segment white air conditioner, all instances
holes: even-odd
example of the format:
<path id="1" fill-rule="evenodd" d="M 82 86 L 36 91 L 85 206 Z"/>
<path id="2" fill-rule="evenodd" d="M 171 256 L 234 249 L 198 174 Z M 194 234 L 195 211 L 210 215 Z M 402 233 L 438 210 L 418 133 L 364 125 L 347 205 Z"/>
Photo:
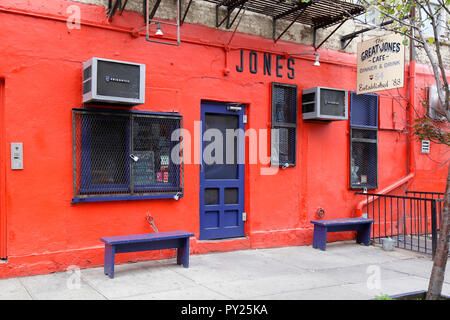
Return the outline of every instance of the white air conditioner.
<path id="1" fill-rule="evenodd" d="M 123 105 L 131 106 L 145 103 L 145 64 L 141 64 L 121 61 L 97 58 L 94 57 L 83 63 L 83 103 Z"/>
<path id="2" fill-rule="evenodd" d="M 314 87 L 312 88 L 304 89 L 302 93 L 302 111 L 304 120 L 348 120 L 348 94 L 347 90 L 338 89 L 322 87 Z"/>

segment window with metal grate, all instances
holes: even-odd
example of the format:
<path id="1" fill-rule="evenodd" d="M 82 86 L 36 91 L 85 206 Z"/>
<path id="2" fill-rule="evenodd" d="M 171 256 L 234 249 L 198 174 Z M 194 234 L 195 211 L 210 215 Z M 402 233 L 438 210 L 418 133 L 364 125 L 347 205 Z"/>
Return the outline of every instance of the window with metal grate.
<path id="1" fill-rule="evenodd" d="M 295 166 L 296 164 L 297 109 L 298 105 L 297 86 L 288 84 L 277 83 L 273 82 L 271 86 L 271 127 L 272 131 L 271 136 L 271 166 Z"/>
<path id="2" fill-rule="evenodd" d="M 355 189 L 376 189 L 378 186 L 378 95 L 374 94 L 362 94 L 358 95 L 354 92 L 350 92 L 350 188 Z"/>
<path id="3" fill-rule="evenodd" d="M 73 109 L 73 151 L 74 197 L 72 202 L 101 201 L 143 199 L 181 197 L 183 190 L 183 167 L 180 159 L 172 159 L 172 151 L 176 145 L 180 151 L 181 138 L 172 139 L 172 133 L 176 130 L 182 128 L 182 117 L 178 114 L 130 111 Z"/>
<path id="4" fill-rule="evenodd" d="M 378 128 L 378 94 L 356 94 L 356 92 L 351 92 L 350 95 L 351 110 L 350 113 L 350 125 L 352 126 L 366 128 Z"/>

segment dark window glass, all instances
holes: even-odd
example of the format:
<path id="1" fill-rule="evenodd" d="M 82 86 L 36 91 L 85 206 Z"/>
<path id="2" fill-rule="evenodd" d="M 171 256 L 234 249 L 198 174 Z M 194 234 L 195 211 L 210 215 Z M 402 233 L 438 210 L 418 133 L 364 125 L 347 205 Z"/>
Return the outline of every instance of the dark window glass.
<path id="1" fill-rule="evenodd" d="M 354 142 L 352 144 L 351 167 L 351 182 L 353 187 L 362 187 L 372 188 L 376 187 L 377 183 L 376 179 L 377 177 L 377 147 L 376 143 Z"/>
<path id="2" fill-rule="evenodd" d="M 204 201 L 205 205 L 218 205 L 219 203 L 219 189 L 217 188 L 207 188 L 206 190 L 205 188 Z"/>
<path id="3" fill-rule="evenodd" d="M 296 128 L 276 127 L 272 128 L 278 131 L 278 135 L 279 139 L 278 150 L 279 154 L 278 155 L 279 158 L 277 162 L 281 164 L 287 163 L 289 164 L 293 163 L 291 162 L 295 157 L 295 153 L 296 147 L 295 149 L 296 137 Z M 275 140 L 276 136 L 273 132 L 272 135 L 273 140 Z M 272 144 L 275 145 L 275 141 L 272 141 Z M 272 154 L 274 159 L 276 155 Z"/>
<path id="4" fill-rule="evenodd" d="M 224 203 L 227 204 L 238 204 L 238 188 L 225 188 L 224 191 Z"/>
<path id="5" fill-rule="evenodd" d="M 98 116 L 89 121 L 90 130 L 86 141 L 90 148 L 85 151 L 90 152 L 89 164 L 91 180 L 91 184 L 102 185 L 121 185 L 127 183 L 128 166 L 128 162 L 125 156 L 127 148 L 127 118 L 116 118 L 105 116 Z"/>
<path id="6" fill-rule="evenodd" d="M 353 129 L 352 130 L 352 138 L 367 139 L 377 140 L 377 131 L 375 130 L 354 129 Z"/>
<path id="7" fill-rule="evenodd" d="M 272 89 L 272 121 L 276 123 L 296 123 L 297 117 L 297 90 L 296 86 L 274 83 L 273 82 Z"/>
<path id="8" fill-rule="evenodd" d="M 148 186 L 154 184 L 160 184 L 164 186 L 171 183 L 174 183 L 173 178 L 174 174 L 178 175 L 170 161 L 171 153 L 171 132 L 177 128 L 177 124 L 171 119 L 157 119 L 149 117 L 135 117 L 133 121 L 133 148 L 132 155 L 139 159 L 133 162 L 133 174 L 135 186 Z"/>
<path id="9" fill-rule="evenodd" d="M 210 135 L 212 141 L 204 141 L 204 159 L 205 179 L 238 179 L 238 154 L 238 139 L 237 134 L 232 136 L 229 130 L 228 137 L 228 143 L 227 140 L 227 129 L 234 131 L 239 128 L 239 117 L 234 115 L 205 114 L 205 133 Z M 227 149 L 227 144 L 230 146 Z"/>

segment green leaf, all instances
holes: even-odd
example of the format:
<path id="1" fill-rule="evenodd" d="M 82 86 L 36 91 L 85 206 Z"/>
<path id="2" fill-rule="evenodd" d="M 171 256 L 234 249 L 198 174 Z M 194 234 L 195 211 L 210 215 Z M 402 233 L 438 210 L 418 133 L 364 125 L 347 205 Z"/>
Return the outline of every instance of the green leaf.
<path id="1" fill-rule="evenodd" d="M 435 41 L 434 37 L 430 37 L 426 39 L 428 43 L 433 44 Z"/>
<path id="2" fill-rule="evenodd" d="M 384 295 L 376 296 L 375 295 L 375 300 L 393 300 L 393 298 L 386 294 L 382 294 Z"/>
<path id="3" fill-rule="evenodd" d="M 408 39 L 404 39 L 402 42 L 404 46 L 408 46 Z"/>

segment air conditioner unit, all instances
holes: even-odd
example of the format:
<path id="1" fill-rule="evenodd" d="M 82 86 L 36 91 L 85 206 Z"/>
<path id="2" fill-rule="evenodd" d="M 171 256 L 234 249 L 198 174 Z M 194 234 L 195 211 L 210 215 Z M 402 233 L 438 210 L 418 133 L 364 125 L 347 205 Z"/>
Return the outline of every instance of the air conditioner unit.
<path id="1" fill-rule="evenodd" d="M 314 87 L 312 88 L 304 89 L 302 93 L 302 111 L 304 120 L 348 120 L 348 95 L 347 90 L 338 89 L 322 87 Z"/>
<path id="2" fill-rule="evenodd" d="M 145 64 L 141 64 L 135 63 L 104 59 L 94 57 L 83 63 L 83 103 L 115 105 L 122 105 L 131 106 L 145 103 Z"/>
<path id="3" fill-rule="evenodd" d="M 435 120 L 439 120 L 441 121 L 445 119 L 446 118 L 437 111 L 437 110 L 441 110 L 443 109 L 438 96 L 437 89 L 436 85 L 433 85 L 428 88 L 428 115 L 431 119 Z"/>

